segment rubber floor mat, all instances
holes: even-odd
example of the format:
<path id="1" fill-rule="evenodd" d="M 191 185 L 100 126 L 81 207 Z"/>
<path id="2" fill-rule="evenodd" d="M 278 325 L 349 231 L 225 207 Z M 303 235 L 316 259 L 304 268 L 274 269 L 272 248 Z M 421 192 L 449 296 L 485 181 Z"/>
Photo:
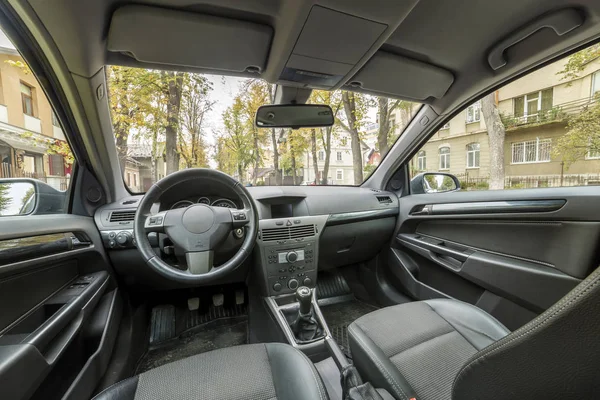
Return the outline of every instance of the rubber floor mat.
<path id="1" fill-rule="evenodd" d="M 318 275 L 317 282 L 317 295 L 319 299 L 331 298 L 341 296 L 347 295 L 352 293 L 345 279 L 341 274 L 328 272 L 323 272 Z"/>
<path id="2" fill-rule="evenodd" d="M 353 321 L 370 312 L 377 310 L 379 307 L 354 299 L 354 300 L 342 303 L 334 304 L 321 307 L 321 311 L 333 337 L 348 359 L 352 359 L 349 346 L 348 333 L 347 328 Z"/>
<path id="3" fill-rule="evenodd" d="M 176 338 L 163 342 L 156 346 L 152 346 L 146 353 L 139 362 L 136 370 L 136 374 L 158 367 L 162 365 L 198 354 L 217 349 L 222 348 L 245 344 L 248 342 L 247 337 L 248 324 L 246 316 L 239 316 L 230 318 L 213 320 L 200 326 L 197 326 Z"/>

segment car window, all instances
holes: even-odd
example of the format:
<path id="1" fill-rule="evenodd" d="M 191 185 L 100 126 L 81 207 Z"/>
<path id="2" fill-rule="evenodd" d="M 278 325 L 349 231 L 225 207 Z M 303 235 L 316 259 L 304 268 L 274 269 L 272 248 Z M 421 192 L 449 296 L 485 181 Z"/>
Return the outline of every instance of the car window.
<path id="1" fill-rule="evenodd" d="M 377 166 L 420 107 L 417 103 L 342 91 L 330 92 L 314 90 L 309 103 L 330 105 L 335 115 L 335 123 L 331 128 L 293 129 L 267 129 L 254 127 L 254 117 L 259 106 L 272 103 L 274 86 L 261 80 L 111 66 L 107 73 L 113 130 L 125 185 L 133 192 L 145 192 L 152 184 L 170 173 L 186 168 L 207 167 L 223 171 L 248 186 L 263 185 L 360 185 Z"/>
<path id="2" fill-rule="evenodd" d="M 67 212 L 67 194 L 71 181 L 71 176 L 75 161 L 65 135 L 41 86 L 18 51 L 4 33 L 0 30 L 0 216 L 51 214 Z"/>
<path id="3" fill-rule="evenodd" d="M 600 44 L 596 44 L 570 56 L 546 66 L 512 82 L 472 104 L 453 118 L 431 137 L 429 141 L 419 149 L 410 163 L 411 177 L 424 172 L 440 172 L 449 173 L 457 177 L 463 190 L 513 189 L 592 185 L 600 185 Z"/>

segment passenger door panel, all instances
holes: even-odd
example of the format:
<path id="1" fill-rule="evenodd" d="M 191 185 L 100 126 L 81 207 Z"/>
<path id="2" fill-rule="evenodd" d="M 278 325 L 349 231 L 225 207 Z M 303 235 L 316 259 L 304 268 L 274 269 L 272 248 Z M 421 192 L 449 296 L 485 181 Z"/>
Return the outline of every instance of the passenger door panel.
<path id="1" fill-rule="evenodd" d="M 402 197 L 400 204 L 400 220 L 389 261 L 391 276 L 407 292 L 417 299 L 451 297 L 474 304 L 495 316 L 510 329 L 516 329 L 548 308 L 573 288 L 598 265 L 598 245 L 600 237 L 600 213 L 594 205 L 600 193 L 596 187 L 529 190 L 435 193 Z"/>

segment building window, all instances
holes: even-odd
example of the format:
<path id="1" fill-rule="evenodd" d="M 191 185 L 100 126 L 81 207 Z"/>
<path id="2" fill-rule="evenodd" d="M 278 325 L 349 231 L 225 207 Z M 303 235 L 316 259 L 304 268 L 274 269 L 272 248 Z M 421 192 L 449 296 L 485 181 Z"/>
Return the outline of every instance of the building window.
<path id="1" fill-rule="evenodd" d="M 449 122 L 445 124 L 444 124 L 441 129 L 448 129 L 450 128 L 450 124 Z"/>
<path id="2" fill-rule="evenodd" d="M 131 186 L 131 175 L 128 171 L 126 175 L 127 177 L 127 185 L 128 187 Z"/>
<path id="3" fill-rule="evenodd" d="M 513 102 L 514 110 L 514 116 L 517 118 L 523 118 L 525 121 L 536 120 L 540 112 L 545 112 L 551 110 L 553 105 L 553 89 L 549 88 L 541 91 L 530 93 L 520 97 L 515 98 Z"/>
<path id="4" fill-rule="evenodd" d="M 59 122 L 54 111 L 51 112 L 52 118 L 52 124 L 57 127 L 61 127 L 60 126 Z"/>
<path id="5" fill-rule="evenodd" d="M 480 120 L 480 115 L 481 103 L 482 102 L 478 101 L 477 102 L 473 104 L 466 109 L 466 123 L 470 123 L 479 122 Z"/>
<path id="6" fill-rule="evenodd" d="M 133 186 L 136 187 L 137 187 L 137 174 L 134 173 L 133 176 Z"/>
<path id="7" fill-rule="evenodd" d="M 54 176 L 65 176 L 65 168 L 63 155 L 53 154 L 48 155 L 49 163 L 49 175 Z"/>
<path id="8" fill-rule="evenodd" d="M 348 138 L 345 136 L 344 136 L 340 138 L 340 144 L 342 147 L 346 147 L 348 144 Z"/>
<path id="9" fill-rule="evenodd" d="M 450 167 L 450 147 L 444 146 L 446 147 L 441 147 L 439 150 L 439 169 L 442 170 L 449 169 Z"/>
<path id="10" fill-rule="evenodd" d="M 318 154 L 318 160 L 320 161 L 324 161 L 325 157 L 325 155 L 324 151 L 319 151 Z"/>
<path id="11" fill-rule="evenodd" d="M 467 168 L 479 168 L 480 164 L 480 144 L 478 143 L 472 143 L 467 145 Z"/>
<path id="12" fill-rule="evenodd" d="M 336 171 L 336 180 L 343 180 L 343 170 L 339 169 L 337 170 Z"/>
<path id="13" fill-rule="evenodd" d="M 591 96 L 593 96 L 597 93 L 600 92 L 600 70 L 597 70 L 592 76 L 592 85 Z"/>
<path id="14" fill-rule="evenodd" d="M 336 154 L 336 158 L 338 162 L 341 162 L 343 159 L 342 152 L 340 151 L 339 150 Z"/>
<path id="15" fill-rule="evenodd" d="M 390 131 L 388 131 L 392 134 L 394 134 L 396 129 L 396 121 L 393 117 L 389 119 L 389 127 Z"/>
<path id="16" fill-rule="evenodd" d="M 33 99 L 33 88 L 21 82 L 21 91 L 22 103 L 23 113 L 27 115 L 34 116 Z"/>
<path id="17" fill-rule="evenodd" d="M 426 169 L 426 152 L 422 150 L 423 151 L 419 151 L 417 157 L 417 169 L 420 171 L 425 171 Z"/>
<path id="18" fill-rule="evenodd" d="M 512 143 L 512 164 L 546 162 L 550 161 L 551 145 L 551 139 L 541 139 L 537 138 L 536 140 L 522 142 Z"/>

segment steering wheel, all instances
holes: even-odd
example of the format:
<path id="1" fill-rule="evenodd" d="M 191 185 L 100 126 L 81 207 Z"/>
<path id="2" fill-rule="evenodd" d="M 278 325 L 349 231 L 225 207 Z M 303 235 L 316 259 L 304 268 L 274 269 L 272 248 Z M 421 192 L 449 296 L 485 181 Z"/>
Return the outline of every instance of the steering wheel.
<path id="1" fill-rule="evenodd" d="M 213 281 L 227 274 L 240 266 L 252 251 L 258 232 L 258 216 L 256 204 L 247 190 L 241 183 L 224 173 L 210 169 L 195 168 L 183 170 L 170 174 L 153 185 L 142 199 L 136 212 L 134 222 L 134 235 L 138 249 L 148 265 L 163 276 L 171 280 L 183 283 L 201 284 Z M 214 207 L 203 204 L 195 204 L 186 208 L 174 209 L 151 214 L 151 206 L 158 201 L 160 196 L 174 187 L 189 181 L 204 182 L 208 185 L 219 182 L 230 187 L 242 200 L 244 208 L 240 210 L 221 207 Z M 153 250 L 148 239 L 149 232 L 166 233 L 176 247 L 184 250 L 187 264 L 187 270 L 177 269 L 164 262 Z M 214 249 L 220 245 L 234 229 L 245 228 L 245 239 L 236 254 L 225 263 L 217 267 L 213 267 Z"/>

